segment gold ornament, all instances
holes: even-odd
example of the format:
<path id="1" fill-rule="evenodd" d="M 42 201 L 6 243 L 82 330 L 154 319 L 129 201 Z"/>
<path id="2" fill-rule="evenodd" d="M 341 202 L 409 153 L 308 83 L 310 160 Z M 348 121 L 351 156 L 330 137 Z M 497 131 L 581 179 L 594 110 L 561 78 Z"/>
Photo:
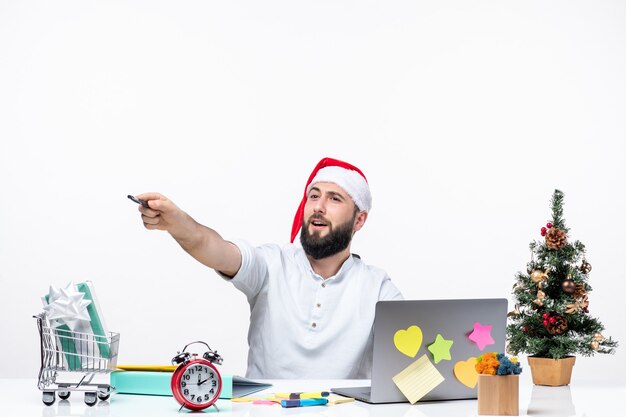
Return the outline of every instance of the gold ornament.
<path id="1" fill-rule="evenodd" d="M 539 306 L 543 306 L 543 302 L 545 299 L 545 294 L 542 290 L 538 290 L 537 294 L 537 298 L 532 302 Z"/>
<path id="2" fill-rule="evenodd" d="M 574 293 L 573 296 L 576 300 L 577 299 L 585 297 L 587 293 L 586 293 L 584 284 L 580 283 L 578 284 L 576 284 L 576 288 Z"/>
<path id="3" fill-rule="evenodd" d="M 591 272 L 592 268 L 591 264 L 588 263 L 585 258 L 583 258 L 582 263 L 580 267 L 580 271 L 584 274 L 588 274 Z"/>
<path id="4" fill-rule="evenodd" d="M 589 312 L 588 308 L 589 304 L 588 296 L 585 295 L 582 299 L 582 309 L 584 313 L 588 313 Z"/>
<path id="5" fill-rule="evenodd" d="M 567 304 L 566 307 L 565 313 L 570 314 L 576 313 L 582 311 L 582 304 L 580 300 L 570 304 Z"/>
<path id="6" fill-rule="evenodd" d="M 605 339 L 606 338 L 599 333 L 595 333 L 592 339 L 591 345 L 592 349 L 597 350 L 599 349 L 600 342 L 604 341 Z"/>
<path id="7" fill-rule="evenodd" d="M 507 315 L 507 317 L 515 317 L 521 315 L 521 312 L 519 308 L 519 304 L 516 304 L 514 310 L 509 312 Z"/>
<path id="8" fill-rule="evenodd" d="M 576 290 L 576 285 L 574 281 L 570 278 L 566 278 L 562 283 L 562 288 L 563 292 L 570 295 L 574 293 Z"/>
<path id="9" fill-rule="evenodd" d="M 585 296 L 579 299 L 578 299 L 573 303 L 567 304 L 566 307 L 565 313 L 570 314 L 581 312 L 583 312 L 587 313 L 588 311 L 588 307 L 589 303 L 588 298 L 589 297 Z"/>
<path id="10" fill-rule="evenodd" d="M 561 248 L 566 245 L 567 241 L 567 237 L 566 232 L 562 230 L 555 227 L 551 227 L 546 233 L 545 238 L 546 245 L 549 249 L 554 250 L 562 249 Z"/>
<path id="11" fill-rule="evenodd" d="M 542 289 L 544 284 L 548 280 L 548 276 L 547 271 L 535 270 L 530 274 L 530 276 L 531 280 L 535 283 L 539 289 Z"/>

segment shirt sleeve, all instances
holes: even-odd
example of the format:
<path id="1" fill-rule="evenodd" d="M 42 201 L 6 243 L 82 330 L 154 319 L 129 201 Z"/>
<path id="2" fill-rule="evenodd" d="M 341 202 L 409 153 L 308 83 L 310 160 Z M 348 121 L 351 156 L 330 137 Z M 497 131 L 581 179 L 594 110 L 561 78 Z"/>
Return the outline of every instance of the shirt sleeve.
<path id="1" fill-rule="evenodd" d="M 394 285 L 389 276 L 385 276 L 381 285 L 379 296 L 379 301 L 394 300 L 403 300 L 404 298 L 398 288 Z"/>
<path id="2" fill-rule="evenodd" d="M 241 291 L 250 299 L 256 297 L 266 284 L 267 280 L 267 264 L 260 248 L 256 248 L 242 240 L 236 240 L 231 242 L 236 245 L 240 250 L 242 256 L 240 269 L 234 277 L 230 278 L 217 271 L 220 275 L 231 282 L 235 287 Z"/>

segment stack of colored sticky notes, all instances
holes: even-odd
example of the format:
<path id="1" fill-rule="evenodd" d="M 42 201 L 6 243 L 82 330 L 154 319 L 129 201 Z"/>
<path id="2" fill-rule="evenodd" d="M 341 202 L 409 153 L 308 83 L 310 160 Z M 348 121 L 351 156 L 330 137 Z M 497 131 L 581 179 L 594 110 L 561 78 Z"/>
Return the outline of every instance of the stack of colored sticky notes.
<path id="1" fill-rule="evenodd" d="M 303 398 L 301 399 L 288 399 L 282 400 L 280 404 L 284 408 L 301 407 L 310 406 L 325 405 L 328 403 L 328 399 L 324 398 Z"/>
<path id="2" fill-rule="evenodd" d="M 281 393 L 276 393 L 274 397 L 281 399 L 280 403 L 282 407 L 288 408 L 295 407 L 313 406 L 320 405 L 330 405 L 353 401 L 355 400 L 352 398 L 345 397 L 325 391 L 320 391 L 316 392 L 303 392 Z"/>
<path id="3" fill-rule="evenodd" d="M 328 398 L 329 392 L 325 391 L 321 391 L 317 392 L 284 392 L 275 394 L 276 398 L 280 399 L 280 405 L 284 408 L 302 407 L 309 406 L 326 405 L 328 402 Z"/>

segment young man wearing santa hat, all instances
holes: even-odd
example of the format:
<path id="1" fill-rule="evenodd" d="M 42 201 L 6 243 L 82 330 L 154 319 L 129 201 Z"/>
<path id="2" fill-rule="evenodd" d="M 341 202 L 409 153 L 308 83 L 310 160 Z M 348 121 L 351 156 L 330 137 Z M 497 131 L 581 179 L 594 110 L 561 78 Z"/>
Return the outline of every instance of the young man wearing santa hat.
<path id="1" fill-rule="evenodd" d="M 246 295 L 252 311 L 248 337 L 249 348 L 247 377 L 269 379 L 344 379 L 367 379 L 371 373 L 375 303 L 380 300 L 402 299 L 402 295 L 383 270 L 366 264 L 357 256 L 350 253 L 351 238 L 363 227 L 371 207 L 372 198 L 365 175 L 355 165 L 325 157 L 317 164 L 306 184 L 304 195 L 293 222 L 290 245 L 267 244 L 255 247 L 241 240 L 226 241 L 216 231 L 198 223 L 164 196 L 157 193 L 147 193 L 136 196 L 148 202 L 149 208 L 139 207 L 146 228 L 168 231 L 181 247 L 200 262 L 215 270 Z M 300 229 L 300 246 L 292 244 Z"/>

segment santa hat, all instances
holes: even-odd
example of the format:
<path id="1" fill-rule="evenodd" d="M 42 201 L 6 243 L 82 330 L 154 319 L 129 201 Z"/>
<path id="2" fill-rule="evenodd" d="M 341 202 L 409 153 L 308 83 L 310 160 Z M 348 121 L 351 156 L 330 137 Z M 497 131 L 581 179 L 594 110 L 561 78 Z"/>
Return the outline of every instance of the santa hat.
<path id="1" fill-rule="evenodd" d="M 352 199 L 360 211 L 369 212 L 371 209 L 372 199 L 368 183 L 366 177 L 360 169 L 348 163 L 338 160 L 330 158 L 323 158 L 316 166 L 310 175 L 305 187 L 304 194 L 299 207 L 294 218 L 291 235 L 292 244 L 302 225 L 304 210 L 308 193 L 315 183 L 322 182 L 328 182 L 336 184 L 342 188 Z"/>

